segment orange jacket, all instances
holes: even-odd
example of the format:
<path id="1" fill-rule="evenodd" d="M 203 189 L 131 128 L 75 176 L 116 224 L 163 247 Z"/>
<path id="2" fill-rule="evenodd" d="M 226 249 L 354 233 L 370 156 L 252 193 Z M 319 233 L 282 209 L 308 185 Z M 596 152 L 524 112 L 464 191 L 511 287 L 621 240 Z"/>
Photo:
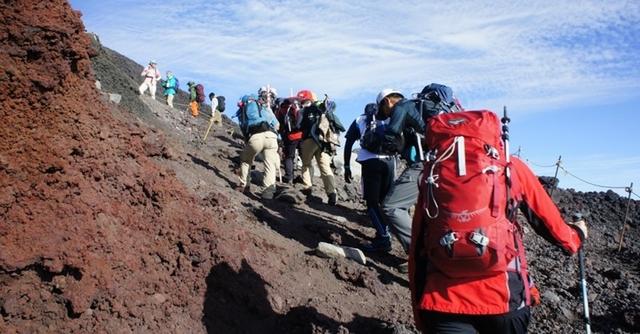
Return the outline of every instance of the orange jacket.
<path id="1" fill-rule="evenodd" d="M 409 279 L 416 325 L 421 329 L 420 311 L 425 310 L 448 313 L 472 315 L 486 315 L 507 313 L 529 304 L 529 280 L 526 271 L 526 259 L 520 258 L 523 270 L 508 270 L 502 274 L 477 278 L 451 278 L 429 266 L 423 252 L 424 246 L 423 210 L 417 205 L 412 228 L 412 239 L 409 257 Z M 519 208 L 535 231 L 546 239 L 558 245 L 571 254 L 576 253 L 581 244 L 579 233 L 565 223 L 558 210 L 533 173 L 522 161 L 513 156 L 511 165 L 513 184 L 511 194 L 519 203 Z M 422 202 L 423 193 L 421 191 L 418 203 Z"/>

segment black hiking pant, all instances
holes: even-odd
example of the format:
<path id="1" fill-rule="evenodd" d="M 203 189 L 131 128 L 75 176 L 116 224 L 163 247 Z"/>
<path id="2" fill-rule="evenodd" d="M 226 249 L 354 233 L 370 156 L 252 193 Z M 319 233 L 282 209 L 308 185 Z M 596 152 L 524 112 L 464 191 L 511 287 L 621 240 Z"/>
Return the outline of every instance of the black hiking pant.
<path id="1" fill-rule="evenodd" d="M 522 334 L 526 333 L 530 318 L 530 311 L 529 307 L 524 307 L 518 310 L 504 314 L 498 315 L 466 315 L 445 313 L 426 311 L 422 311 L 422 319 L 427 328 L 427 333 L 436 334 L 516 334 Z"/>
<path id="2" fill-rule="evenodd" d="M 376 230 L 376 237 L 388 237 L 388 228 L 381 209 L 381 204 L 388 192 L 393 182 L 395 171 L 395 162 L 393 157 L 387 158 L 377 158 L 365 160 L 360 162 L 362 168 L 363 196 L 367 206 L 368 213 L 371 219 L 373 225 Z"/>
<path id="3" fill-rule="evenodd" d="M 296 153 L 299 146 L 300 141 L 290 141 L 284 138 L 283 143 L 283 154 L 285 173 L 283 180 L 284 183 L 293 183 L 294 177 L 294 173 Z"/>

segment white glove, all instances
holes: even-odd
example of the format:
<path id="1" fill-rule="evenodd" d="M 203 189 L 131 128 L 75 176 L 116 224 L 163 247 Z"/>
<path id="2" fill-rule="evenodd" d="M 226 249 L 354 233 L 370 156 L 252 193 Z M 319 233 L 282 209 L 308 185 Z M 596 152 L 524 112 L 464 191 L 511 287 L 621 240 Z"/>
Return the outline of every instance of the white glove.
<path id="1" fill-rule="evenodd" d="M 569 223 L 569 225 L 575 229 L 581 232 L 584 239 L 585 241 L 588 237 L 588 229 L 585 221 L 584 220 L 580 220 L 576 222 Z"/>

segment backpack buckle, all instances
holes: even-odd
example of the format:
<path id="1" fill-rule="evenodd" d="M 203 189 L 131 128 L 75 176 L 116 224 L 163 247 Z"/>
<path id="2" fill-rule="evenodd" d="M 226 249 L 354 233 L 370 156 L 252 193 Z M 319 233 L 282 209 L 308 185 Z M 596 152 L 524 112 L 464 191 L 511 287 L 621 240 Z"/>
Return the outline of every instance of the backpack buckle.
<path id="1" fill-rule="evenodd" d="M 437 159 L 437 151 L 435 150 L 432 150 L 428 151 L 425 158 L 426 158 L 426 162 L 436 161 L 435 160 Z"/>
<path id="2" fill-rule="evenodd" d="M 472 232 L 469 237 L 470 241 L 474 243 L 479 246 L 486 247 L 489 243 L 489 238 L 484 235 L 480 233 L 474 232 Z"/>
<path id="3" fill-rule="evenodd" d="M 499 151 L 495 148 L 487 144 L 485 144 L 485 148 L 487 156 L 489 156 L 494 159 L 499 159 Z"/>
<path id="4" fill-rule="evenodd" d="M 458 235 L 456 232 L 450 232 L 446 234 L 440 239 L 440 245 L 446 247 L 450 248 L 453 244 L 459 240 Z"/>

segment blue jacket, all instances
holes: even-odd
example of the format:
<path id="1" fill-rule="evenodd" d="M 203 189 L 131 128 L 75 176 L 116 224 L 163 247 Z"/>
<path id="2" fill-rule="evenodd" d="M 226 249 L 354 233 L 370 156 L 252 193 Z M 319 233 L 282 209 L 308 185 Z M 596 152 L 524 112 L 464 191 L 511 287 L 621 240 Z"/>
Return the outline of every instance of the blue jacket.
<path id="1" fill-rule="evenodd" d="M 170 76 L 172 77 L 168 77 L 163 86 L 165 88 L 164 93 L 165 97 L 167 95 L 175 95 L 176 93 L 175 87 L 176 83 L 176 80 L 174 76 Z"/>
<path id="2" fill-rule="evenodd" d="M 397 152 L 401 154 L 404 159 L 411 163 L 416 161 L 416 148 L 415 133 L 425 134 L 425 123 L 421 114 L 416 105 L 416 101 L 412 100 L 403 99 L 396 104 L 393 109 L 390 118 L 389 124 L 385 129 L 385 133 L 383 145 L 390 152 Z"/>

